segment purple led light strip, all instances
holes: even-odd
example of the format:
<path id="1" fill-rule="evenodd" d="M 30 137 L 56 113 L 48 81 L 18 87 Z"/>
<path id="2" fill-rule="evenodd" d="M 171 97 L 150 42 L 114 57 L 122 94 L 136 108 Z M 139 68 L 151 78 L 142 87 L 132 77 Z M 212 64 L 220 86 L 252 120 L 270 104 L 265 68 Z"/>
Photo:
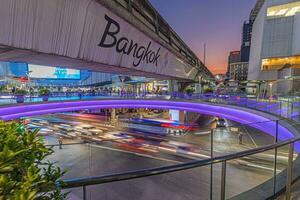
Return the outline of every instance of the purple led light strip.
<path id="1" fill-rule="evenodd" d="M 0 108 L 0 118 L 4 120 L 11 120 L 25 117 L 62 112 L 81 110 L 85 109 L 106 108 L 142 108 L 165 109 L 173 109 L 182 110 L 226 118 L 230 120 L 238 122 L 242 124 L 251 124 L 251 126 L 270 135 L 275 136 L 275 130 L 276 122 L 271 120 L 276 120 L 276 118 L 272 118 L 272 119 L 265 117 L 233 107 L 226 107 L 223 105 L 215 105 L 197 102 L 183 102 L 177 101 L 155 100 L 113 100 L 101 99 L 103 100 L 80 101 L 41 103 L 17 105 Z M 293 133 L 280 124 L 278 128 L 279 132 L 279 140 L 285 140 L 294 137 Z M 297 151 L 300 152 L 300 146 L 297 142 L 295 146 Z"/>

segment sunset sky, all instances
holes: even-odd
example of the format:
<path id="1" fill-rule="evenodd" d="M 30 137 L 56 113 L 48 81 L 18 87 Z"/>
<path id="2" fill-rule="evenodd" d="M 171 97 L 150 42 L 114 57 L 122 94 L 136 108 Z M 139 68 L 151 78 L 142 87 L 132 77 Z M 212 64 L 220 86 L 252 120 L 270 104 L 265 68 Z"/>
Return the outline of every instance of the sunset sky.
<path id="1" fill-rule="evenodd" d="M 153 5 L 170 25 L 179 35 L 203 62 L 203 46 L 206 42 L 206 64 L 213 73 L 225 73 L 227 66 L 228 53 L 233 50 L 240 50 L 243 22 L 249 18 L 250 11 L 254 7 L 256 0 L 149 0 Z"/>

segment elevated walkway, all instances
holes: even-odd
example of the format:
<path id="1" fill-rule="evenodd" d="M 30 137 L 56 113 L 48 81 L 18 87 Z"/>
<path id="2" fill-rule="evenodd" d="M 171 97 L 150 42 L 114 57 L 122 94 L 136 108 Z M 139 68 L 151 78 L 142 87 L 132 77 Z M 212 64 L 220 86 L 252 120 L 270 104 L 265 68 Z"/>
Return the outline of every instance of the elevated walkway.
<path id="1" fill-rule="evenodd" d="M 21 3 L 18 1 L 2 0 L 0 10 L 0 61 L 13 62 L 23 62 L 41 65 L 57 66 L 113 73 L 150 77 L 164 79 L 174 79 L 184 81 L 197 81 L 212 77 L 211 73 L 154 9 L 148 1 L 144 0 L 135 1 L 121 0 L 81 0 L 69 1 L 65 0 L 37 1 L 25 1 Z"/>
<path id="2" fill-rule="evenodd" d="M 104 99 L 100 100 L 78 101 L 53 102 L 33 103 L 5 106 L 0 108 L 0 117 L 4 120 L 10 120 L 37 115 L 96 108 L 122 108 L 126 107 L 133 108 L 174 109 L 184 110 L 222 117 L 253 127 L 277 138 L 280 142 L 261 147 L 223 156 L 213 157 L 210 159 L 195 161 L 182 164 L 128 172 L 92 177 L 85 177 L 77 179 L 71 179 L 67 180 L 67 188 L 82 187 L 84 192 L 88 186 L 98 184 L 109 183 L 163 174 L 201 167 L 208 166 L 218 166 L 219 172 L 213 172 L 221 175 L 220 195 L 222 200 L 226 198 L 226 188 L 231 186 L 226 184 L 226 179 L 231 178 L 227 175 L 226 167 L 230 161 L 234 161 L 242 157 L 246 157 L 288 146 L 288 160 L 287 169 L 277 173 L 277 169 L 275 164 L 274 176 L 257 186 L 235 196 L 231 199 L 250 199 L 266 199 L 271 197 L 286 186 L 290 188 L 292 180 L 295 180 L 300 174 L 299 168 L 300 164 L 299 156 L 293 158 L 294 150 L 299 153 L 299 133 L 297 127 L 289 120 L 285 120 L 275 115 L 243 107 L 222 104 L 194 101 L 142 99 Z M 274 160 L 276 160 L 277 154 L 275 150 Z M 86 196 L 85 191 L 82 196 Z"/>

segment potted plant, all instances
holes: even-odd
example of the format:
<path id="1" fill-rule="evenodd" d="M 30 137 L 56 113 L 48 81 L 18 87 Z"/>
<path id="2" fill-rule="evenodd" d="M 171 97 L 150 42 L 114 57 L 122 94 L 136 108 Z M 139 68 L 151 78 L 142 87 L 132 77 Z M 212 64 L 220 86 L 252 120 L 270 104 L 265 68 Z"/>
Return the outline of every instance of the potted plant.
<path id="1" fill-rule="evenodd" d="M 18 199 L 35 200 L 40 199 L 63 200 L 67 198 L 67 193 L 63 193 L 59 186 L 63 186 L 64 183 L 61 179 L 65 172 L 58 167 L 54 166 L 51 162 L 46 160 L 47 156 L 51 155 L 53 152 L 52 148 L 45 146 L 43 139 L 37 135 L 38 130 L 32 131 L 26 129 L 22 123 L 6 122 L 0 121 L 0 129 L 2 130 L 0 140 L 0 178 L 0 199 Z"/>
<path id="2" fill-rule="evenodd" d="M 28 94 L 28 91 L 23 89 L 16 89 L 15 93 L 13 94 L 15 94 L 16 102 L 19 103 L 24 103 L 25 99 L 25 95 Z"/>
<path id="3" fill-rule="evenodd" d="M 1 93 L 6 90 L 6 86 L 0 86 L 0 91 Z"/>
<path id="4" fill-rule="evenodd" d="M 208 87 L 204 89 L 204 93 L 213 93 L 213 89 Z"/>
<path id="5" fill-rule="evenodd" d="M 39 91 L 39 96 L 41 96 L 43 100 L 44 101 L 48 101 L 50 93 L 50 90 L 46 88 L 41 88 Z"/>
<path id="6" fill-rule="evenodd" d="M 193 94 L 195 90 L 192 88 L 188 88 L 187 87 L 186 92 L 188 96 L 192 96 L 192 94 Z"/>

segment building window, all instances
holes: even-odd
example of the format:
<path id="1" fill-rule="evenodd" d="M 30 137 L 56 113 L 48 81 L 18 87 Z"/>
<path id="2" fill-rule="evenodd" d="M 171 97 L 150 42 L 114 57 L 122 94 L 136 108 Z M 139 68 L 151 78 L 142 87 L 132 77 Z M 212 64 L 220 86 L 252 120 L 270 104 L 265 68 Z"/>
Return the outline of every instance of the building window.
<path id="1" fill-rule="evenodd" d="M 300 3 L 299 1 L 297 2 L 291 3 L 275 6 L 269 7 L 267 10 L 267 17 L 270 19 L 285 17 L 293 16 L 299 13 L 300 13 Z"/>
<path id="2" fill-rule="evenodd" d="M 270 58 L 262 59 L 262 64 L 261 69 L 264 70 L 278 70 L 284 67 L 300 68 L 300 55 L 297 56 L 285 57 Z"/>

